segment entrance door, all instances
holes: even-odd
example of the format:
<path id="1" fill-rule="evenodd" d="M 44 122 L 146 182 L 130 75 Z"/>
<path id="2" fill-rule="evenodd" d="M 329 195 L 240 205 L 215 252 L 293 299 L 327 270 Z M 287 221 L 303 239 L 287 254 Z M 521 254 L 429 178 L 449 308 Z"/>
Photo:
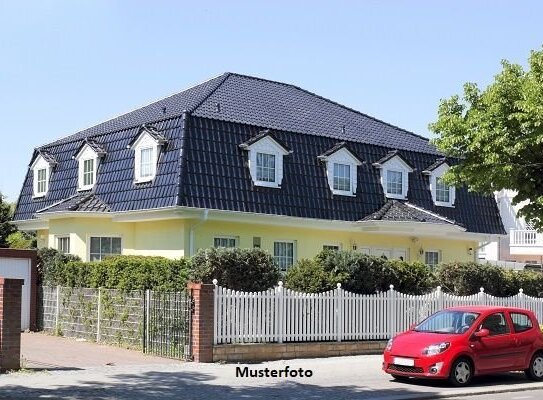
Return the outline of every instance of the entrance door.
<path id="1" fill-rule="evenodd" d="M 387 259 L 391 259 L 392 257 L 392 249 L 388 248 L 372 248 L 371 253 L 371 255 L 378 257 L 386 257 Z"/>

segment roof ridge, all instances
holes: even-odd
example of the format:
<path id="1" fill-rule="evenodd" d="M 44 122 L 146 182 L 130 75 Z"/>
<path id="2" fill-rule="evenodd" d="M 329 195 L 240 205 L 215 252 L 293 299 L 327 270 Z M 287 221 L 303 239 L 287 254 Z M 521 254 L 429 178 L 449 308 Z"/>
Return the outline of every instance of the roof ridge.
<path id="1" fill-rule="evenodd" d="M 441 219 L 447 222 L 456 225 L 460 225 L 454 220 L 452 220 L 443 216 L 437 213 L 431 211 L 421 206 L 415 205 L 406 201 L 403 204 L 408 207 L 415 209 L 428 214 L 436 218 Z"/>
<path id="2" fill-rule="evenodd" d="M 186 111 L 191 112 L 193 112 L 197 110 L 218 88 L 222 86 L 222 84 L 233 74 L 229 72 L 226 72 L 221 75 L 218 76 L 222 76 L 222 78 L 217 85 L 204 96 L 203 97 L 201 101 L 200 101 L 194 106 L 189 110 Z"/>
<path id="3" fill-rule="evenodd" d="M 403 132 L 422 139 L 426 141 L 430 142 L 429 138 L 423 136 L 407 130 L 398 126 L 385 121 L 362 112 L 353 108 L 340 103 L 320 95 L 296 85 L 288 83 L 273 80 L 244 74 L 236 73 L 230 73 L 228 74 L 247 78 L 267 82 L 279 84 L 297 89 L 321 99 L 325 101 L 341 107 L 347 110 L 374 120 L 399 130 Z"/>

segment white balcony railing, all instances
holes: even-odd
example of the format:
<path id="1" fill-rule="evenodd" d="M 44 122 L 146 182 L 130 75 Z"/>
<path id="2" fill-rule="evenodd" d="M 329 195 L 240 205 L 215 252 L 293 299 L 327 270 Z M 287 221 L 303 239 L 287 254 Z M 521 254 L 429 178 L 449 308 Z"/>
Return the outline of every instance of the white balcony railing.
<path id="1" fill-rule="evenodd" d="M 510 246 L 543 246 L 543 235 L 534 230 L 510 230 Z"/>

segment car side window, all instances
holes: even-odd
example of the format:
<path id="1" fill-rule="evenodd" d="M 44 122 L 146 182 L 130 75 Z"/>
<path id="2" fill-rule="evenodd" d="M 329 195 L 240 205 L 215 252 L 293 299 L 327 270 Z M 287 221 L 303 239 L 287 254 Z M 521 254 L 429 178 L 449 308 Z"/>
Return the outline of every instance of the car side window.
<path id="1" fill-rule="evenodd" d="M 509 327 L 508 327 L 504 313 L 500 313 L 496 313 L 489 316 L 484 320 L 481 326 L 481 329 L 487 329 L 489 332 L 489 336 L 498 335 L 509 333 Z"/>
<path id="2" fill-rule="evenodd" d="M 529 316 L 525 314 L 521 313 L 511 312 L 510 314 L 513 324 L 514 329 L 516 333 L 523 332 L 529 330 L 533 327 L 532 322 Z"/>

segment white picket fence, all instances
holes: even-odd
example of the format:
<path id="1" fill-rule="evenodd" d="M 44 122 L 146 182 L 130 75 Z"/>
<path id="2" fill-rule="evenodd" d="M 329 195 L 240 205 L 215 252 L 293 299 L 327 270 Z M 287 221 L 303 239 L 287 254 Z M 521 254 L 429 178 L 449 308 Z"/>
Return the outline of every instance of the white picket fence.
<path id="1" fill-rule="evenodd" d="M 214 344 L 239 343 L 332 341 L 357 340 L 385 340 L 404 330 L 435 312 L 444 308 L 463 305 L 486 305 L 519 307 L 530 309 L 535 312 L 539 320 L 543 321 L 543 299 L 524 295 L 521 288 L 516 296 L 502 298 L 489 295 L 481 288 L 479 293 L 469 296 L 455 296 L 442 292 L 440 286 L 432 293 L 417 296 L 405 294 L 395 291 L 392 284 L 388 291 L 369 295 L 356 294 L 343 290 L 339 283 L 334 290 L 316 294 L 298 292 L 284 288 L 281 281 L 277 287 L 262 292 L 251 292 L 235 291 L 219 286 L 214 280 Z"/>

